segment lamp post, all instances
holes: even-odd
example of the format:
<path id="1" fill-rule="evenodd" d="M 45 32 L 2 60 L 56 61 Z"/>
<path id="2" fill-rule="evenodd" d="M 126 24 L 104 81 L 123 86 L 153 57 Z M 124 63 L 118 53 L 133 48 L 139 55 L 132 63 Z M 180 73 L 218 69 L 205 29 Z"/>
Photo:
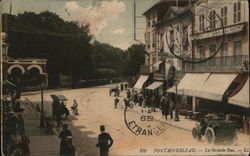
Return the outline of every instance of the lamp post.
<path id="1" fill-rule="evenodd" d="M 40 87 L 41 87 L 41 110 L 40 123 L 40 128 L 44 128 L 45 127 L 44 122 L 44 116 L 43 103 L 43 96 L 44 84 L 42 83 Z"/>
<path id="2" fill-rule="evenodd" d="M 176 89 L 175 94 L 176 92 L 175 97 L 175 116 L 174 121 L 179 121 L 179 115 L 177 105 L 178 107 L 177 96 L 177 91 L 178 81 L 176 78 L 174 81 L 174 84 L 176 88 L 174 89 Z"/>

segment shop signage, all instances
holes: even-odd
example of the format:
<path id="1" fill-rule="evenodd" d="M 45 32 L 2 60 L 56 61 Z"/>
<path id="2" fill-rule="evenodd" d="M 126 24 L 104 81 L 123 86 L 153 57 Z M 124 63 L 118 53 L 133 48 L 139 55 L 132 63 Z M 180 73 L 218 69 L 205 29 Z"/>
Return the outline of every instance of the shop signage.
<path id="1" fill-rule="evenodd" d="M 212 32 L 207 32 L 199 34 L 198 34 L 191 36 L 191 40 L 196 40 L 210 38 L 218 36 L 222 36 L 223 34 L 223 29 L 218 29 L 220 30 L 210 31 Z M 235 33 L 239 32 L 243 30 L 244 25 L 235 25 L 237 26 L 228 27 L 224 29 L 224 34 L 226 35 Z"/>

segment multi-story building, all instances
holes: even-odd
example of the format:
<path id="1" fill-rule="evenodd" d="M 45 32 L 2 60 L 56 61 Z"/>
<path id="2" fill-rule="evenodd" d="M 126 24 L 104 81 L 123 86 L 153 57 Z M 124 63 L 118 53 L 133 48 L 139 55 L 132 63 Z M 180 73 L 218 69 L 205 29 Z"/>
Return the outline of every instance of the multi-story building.
<path id="1" fill-rule="evenodd" d="M 147 74 L 152 73 L 150 74 L 151 80 L 147 80 L 147 84 L 151 84 L 150 85 L 146 87 L 146 85 L 144 88 L 149 97 L 155 96 L 158 100 L 165 90 L 166 86 L 167 82 L 166 84 L 167 79 L 165 75 L 165 68 L 169 68 L 170 67 L 165 67 L 165 61 L 159 59 L 159 54 L 164 51 L 162 43 L 164 37 L 161 30 L 158 27 L 166 17 L 166 14 L 169 8 L 173 6 L 177 6 L 181 7 L 186 5 L 190 1 L 186 0 L 178 0 L 180 1 L 172 0 L 160 0 L 154 5 L 143 13 L 143 14 L 146 18 L 146 22 L 145 43 L 145 50 L 147 53 L 147 55 L 145 55 L 145 65 L 141 66 L 141 74 Z M 141 80 L 143 75 L 141 75 L 137 82 L 138 84 Z M 171 61 L 174 65 L 177 61 Z M 175 69 L 171 68 L 171 72 Z M 139 87 L 135 87 L 133 88 L 137 88 Z"/>
<path id="2" fill-rule="evenodd" d="M 218 53 L 211 59 L 203 63 L 199 64 L 195 64 L 193 68 L 191 64 L 189 64 L 188 69 L 191 71 L 204 71 L 217 72 L 215 71 L 224 72 L 240 71 L 243 69 L 242 65 L 245 60 L 248 59 L 249 53 L 249 46 L 248 23 L 249 15 L 248 2 L 245 0 L 229 0 L 220 1 L 206 0 L 199 5 L 195 8 L 194 33 L 191 38 L 194 44 L 194 58 L 198 59 L 202 59 L 207 58 L 211 56 L 218 51 Z"/>
<path id="3" fill-rule="evenodd" d="M 193 28 L 190 37 L 192 41 L 192 53 L 190 61 L 194 63 L 187 63 L 184 70 L 185 74 L 178 84 L 178 94 L 188 100 L 182 102 L 192 106 L 192 110 L 197 112 L 213 112 L 229 114 L 237 114 L 241 116 L 247 116 L 247 108 L 249 108 L 249 97 L 243 95 L 249 95 L 249 85 L 249 60 L 249 17 L 248 2 L 244 0 L 226 0 L 222 1 L 206 0 L 198 1 L 198 2 L 192 10 L 193 14 Z M 168 91 L 175 93 L 175 86 Z"/>
<path id="4" fill-rule="evenodd" d="M 158 39 L 157 31 L 154 25 L 163 19 L 169 7 L 174 6 L 185 6 L 188 2 L 188 0 L 178 0 L 180 1 L 172 0 L 160 0 L 150 8 L 143 13 L 143 14 L 146 18 L 146 23 L 145 42 L 145 50 L 148 54 L 149 55 L 145 55 L 145 67 L 148 68 L 151 73 L 156 70 L 157 70 L 157 68 L 155 64 L 159 61 L 158 57 L 159 45 L 159 37 Z"/>
<path id="5" fill-rule="evenodd" d="M 247 115 L 249 104 L 249 38 L 249 16 L 248 1 L 244 0 L 200 0 L 198 1 L 188 1 L 182 6 L 169 5 L 166 0 L 164 8 L 162 3 L 158 3 L 144 13 L 147 19 L 147 30 L 145 34 L 147 56 L 145 61 L 146 65 L 150 66 L 150 71 L 153 75 L 154 83 L 145 88 L 151 90 L 158 91 L 157 87 L 168 82 L 171 71 L 168 67 L 174 67 L 176 73 L 183 73 L 182 77 L 175 74 L 174 80 L 179 79 L 179 83 L 167 90 L 167 92 L 178 94 L 176 103 L 187 105 L 187 107 L 198 114 L 202 112 L 233 114 L 237 114 L 242 117 Z M 169 85 L 164 85 L 163 89 L 169 87 Z M 172 54 L 176 54 L 181 60 Z M 158 15 L 160 9 L 162 14 Z M 159 8 L 158 4 L 163 7 Z M 195 2 L 194 6 L 191 2 Z"/>

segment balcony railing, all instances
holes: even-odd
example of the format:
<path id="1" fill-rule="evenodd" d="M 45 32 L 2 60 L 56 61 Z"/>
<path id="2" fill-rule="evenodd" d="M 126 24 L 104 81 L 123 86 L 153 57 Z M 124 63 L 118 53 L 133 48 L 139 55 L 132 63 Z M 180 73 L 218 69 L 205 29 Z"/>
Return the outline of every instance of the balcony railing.
<path id="1" fill-rule="evenodd" d="M 230 56 L 214 57 L 206 62 L 193 64 L 193 69 L 191 63 L 187 63 L 186 66 L 186 70 L 189 71 L 206 72 L 223 72 L 238 71 L 242 70 L 243 66 L 243 62 L 248 59 L 249 56 L 247 55 L 239 55 L 235 56 Z M 198 60 L 200 59 L 195 59 Z"/>

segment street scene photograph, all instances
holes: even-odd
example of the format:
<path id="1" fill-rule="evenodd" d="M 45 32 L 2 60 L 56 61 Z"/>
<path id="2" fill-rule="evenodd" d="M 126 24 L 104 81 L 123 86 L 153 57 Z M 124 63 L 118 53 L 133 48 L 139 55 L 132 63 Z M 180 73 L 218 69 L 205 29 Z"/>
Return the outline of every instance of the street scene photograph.
<path id="1" fill-rule="evenodd" d="M 70 0 L 0 0 L 0 20 L 1 94 L 1 155 L 10 156 L 173 156 L 211 156 L 215 155 L 248 156 L 250 152 L 250 114 L 249 91 L 249 4 L 247 0 Z"/>

